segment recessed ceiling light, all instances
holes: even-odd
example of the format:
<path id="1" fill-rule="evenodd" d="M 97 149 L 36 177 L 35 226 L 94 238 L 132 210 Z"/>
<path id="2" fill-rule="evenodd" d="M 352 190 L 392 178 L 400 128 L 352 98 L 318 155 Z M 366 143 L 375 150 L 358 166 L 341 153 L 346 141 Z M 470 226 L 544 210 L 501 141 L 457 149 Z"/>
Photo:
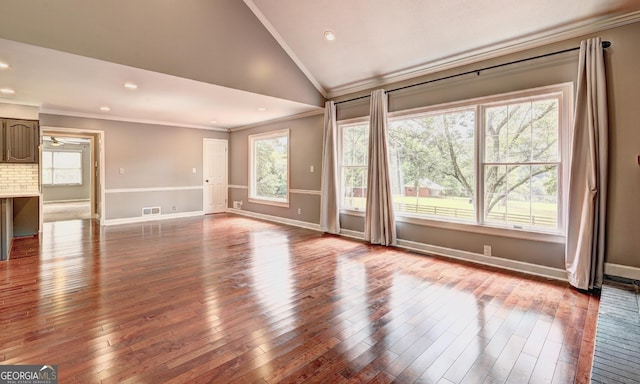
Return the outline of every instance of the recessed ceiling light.
<path id="1" fill-rule="evenodd" d="M 327 31 L 324 31 L 324 36 L 325 40 L 329 41 L 333 41 L 337 38 L 336 37 L 335 33 L 329 30 L 325 30 Z"/>
<path id="2" fill-rule="evenodd" d="M 125 84 L 124 82 L 124 87 L 128 89 L 133 90 L 137 89 L 139 87 L 135 84 L 130 82 L 126 82 Z"/>
<path id="3" fill-rule="evenodd" d="M 111 108 L 107 106 L 102 106 L 101 105 L 100 110 L 103 111 L 107 112 L 111 110 Z"/>
<path id="4" fill-rule="evenodd" d="M 7 69 L 9 68 L 9 64 L 8 64 L 4 62 L 0 62 L 0 69 Z"/>
<path id="5" fill-rule="evenodd" d="M 5 94 L 15 94 L 15 90 L 8 88 L 1 88 L 0 91 L 0 93 Z"/>
<path id="6" fill-rule="evenodd" d="M 213 124 L 217 124 L 217 121 L 215 120 L 211 120 L 210 123 Z"/>
<path id="7" fill-rule="evenodd" d="M 264 107 L 260 107 L 259 106 L 258 111 L 265 111 L 268 109 Z"/>

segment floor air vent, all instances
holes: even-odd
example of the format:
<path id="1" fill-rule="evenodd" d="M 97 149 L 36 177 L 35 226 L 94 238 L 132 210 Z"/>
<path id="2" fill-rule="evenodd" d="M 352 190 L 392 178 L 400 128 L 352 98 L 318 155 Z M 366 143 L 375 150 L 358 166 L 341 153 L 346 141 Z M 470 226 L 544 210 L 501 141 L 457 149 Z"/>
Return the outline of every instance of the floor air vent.
<path id="1" fill-rule="evenodd" d="M 142 216 L 155 215 L 160 215 L 161 213 L 161 207 L 145 207 L 143 208 L 142 209 Z"/>

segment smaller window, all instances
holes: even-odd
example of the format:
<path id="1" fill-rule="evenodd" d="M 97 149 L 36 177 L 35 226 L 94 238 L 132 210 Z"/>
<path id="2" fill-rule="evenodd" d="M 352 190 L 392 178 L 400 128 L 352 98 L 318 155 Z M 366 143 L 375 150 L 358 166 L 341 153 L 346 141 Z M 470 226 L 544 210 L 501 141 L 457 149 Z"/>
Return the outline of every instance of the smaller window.
<path id="1" fill-rule="evenodd" d="M 288 206 L 289 200 L 289 130 L 282 130 L 263 134 L 249 135 L 249 200 L 254 202 L 277 205 Z"/>
<path id="2" fill-rule="evenodd" d="M 340 166 L 341 178 L 341 186 L 342 186 L 340 207 L 345 209 L 365 211 L 366 205 L 368 161 L 369 122 L 361 122 L 359 123 L 340 125 L 340 152 L 341 162 Z"/>
<path id="3" fill-rule="evenodd" d="M 78 151 L 58 151 L 44 150 L 42 153 L 42 183 L 45 185 L 83 185 L 82 174 L 82 152 Z"/>

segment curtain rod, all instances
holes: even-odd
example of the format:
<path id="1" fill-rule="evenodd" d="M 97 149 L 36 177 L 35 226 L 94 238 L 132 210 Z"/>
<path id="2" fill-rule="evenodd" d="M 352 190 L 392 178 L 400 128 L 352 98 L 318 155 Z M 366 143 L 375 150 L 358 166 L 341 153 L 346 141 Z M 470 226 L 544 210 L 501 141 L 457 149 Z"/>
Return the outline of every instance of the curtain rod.
<path id="1" fill-rule="evenodd" d="M 531 57 L 495 65 L 447 76 L 409 85 L 392 89 L 385 92 L 387 94 L 401 90 L 440 81 L 449 79 L 474 73 L 480 74 L 480 72 L 501 67 L 519 63 L 537 59 L 574 51 L 579 50 L 581 47 L 576 47 L 567 49 Z M 367 98 L 371 95 L 364 95 L 362 96 L 336 102 L 335 105 L 358 100 Z M 601 44 L 603 49 L 609 48 L 611 46 L 611 42 L 607 41 L 603 41 Z"/>

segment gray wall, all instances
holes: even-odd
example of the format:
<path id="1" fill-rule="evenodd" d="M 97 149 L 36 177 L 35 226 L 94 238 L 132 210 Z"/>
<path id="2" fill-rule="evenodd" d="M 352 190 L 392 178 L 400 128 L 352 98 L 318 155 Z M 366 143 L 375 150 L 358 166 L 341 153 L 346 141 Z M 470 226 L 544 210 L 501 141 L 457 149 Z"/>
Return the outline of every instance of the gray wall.
<path id="1" fill-rule="evenodd" d="M 141 1 L 110 2 L 74 0 L 3 1 L 0 16 L 0 37 L 7 39 L 134 67 L 309 104 L 322 106 L 324 101 L 321 95 L 245 4 L 239 0 Z"/>
<path id="2" fill-rule="evenodd" d="M 105 176 L 105 216 L 107 220 L 139 217 L 143 207 L 160 206 L 163 214 L 170 214 L 202 211 L 202 184 L 203 138 L 228 139 L 228 134 L 224 132 L 178 127 L 63 116 L 47 114 L 40 114 L 40 126 L 47 128 L 54 127 L 104 131 L 105 162 L 103 169 Z M 132 190 L 140 188 L 169 188 L 165 191 L 143 192 Z M 124 173 L 120 174 L 119 169 L 124 168 Z M 196 168 L 196 174 L 192 173 L 192 168 Z"/>
<path id="3" fill-rule="evenodd" d="M 242 201 L 244 210 L 318 224 L 320 215 L 321 162 L 323 114 L 268 124 L 253 128 L 231 132 L 229 144 L 230 152 L 230 185 L 241 186 L 242 188 L 232 187 L 229 191 L 229 207 L 235 201 Z M 248 202 L 248 136 L 252 134 L 267 132 L 289 128 L 290 132 L 290 189 L 316 192 L 315 194 L 307 193 L 290 193 L 290 206 L 287 208 Z M 310 166 L 314 166 L 314 173 L 310 172 Z"/>
<path id="4" fill-rule="evenodd" d="M 77 151 L 82 151 L 82 164 L 83 170 L 82 181 L 82 185 L 75 185 L 71 186 L 63 185 L 59 186 L 53 185 L 42 185 L 42 197 L 44 202 L 75 200 L 89 200 L 91 197 L 91 156 L 90 152 L 91 148 L 89 144 L 78 144 L 66 143 L 61 147 L 52 147 L 50 141 L 44 141 L 42 149 L 57 149 Z"/>
<path id="5" fill-rule="evenodd" d="M 599 36 L 614 43 L 606 52 L 610 122 L 610 176 L 607 227 L 606 262 L 640 268 L 640 235 L 640 206 L 637 195 L 640 190 L 640 172 L 636 158 L 640 150 L 640 131 L 637 126 L 640 115 L 638 104 L 640 97 L 640 72 L 637 67 L 640 62 L 640 22 L 600 32 Z M 503 68 L 414 88 L 389 94 L 389 110 L 394 111 L 461 100 L 548 85 L 576 81 L 577 51 Z M 400 239 L 483 254 L 483 244 L 491 245 L 494 256 L 564 269 L 564 244 L 527 240 L 446 229 L 435 226 L 422 226 L 406 223 L 397 223 L 398 233 Z M 248 133 L 268 131 L 294 126 L 299 129 L 292 129 L 292 158 L 301 159 L 292 163 L 297 170 L 292 172 L 292 188 L 301 188 L 298 183 L 320 187 L 320 173 L 308 174 L 304 169 L 312 159 L 320 165 L 322 117 L 255 128 L 250 131 L 232 132 L 231 137 L 231 184 L 246 185 L 247 166 L 246 137 Z M 585 36 L 494 59 L 400 83 L 384 86 L 389 89 L 492 65 L 578 46 Z M 286 209 L 246 203 L 246 190 L 230 190 L 230 200 L 245 200 L 244 209 L 289 218 L 298 218 L 294 211 L 299 205 L 314 212 L 314 216 L 305 216 L 304 221 L 319 223 L 319 198 L 300 201 L 292 195 L 292 208 Z M 338 105 L 338 120 L 368 115 L 368 100 Z M 341 215 L 342 228 L 363 231 L 363 218 L 354 216 Z M 309 135 L 302 148 L 297 147 L 294 137 L 298 131 Z M 337 99 L 347 99 L 369 93 L 362 92 Z"/>

